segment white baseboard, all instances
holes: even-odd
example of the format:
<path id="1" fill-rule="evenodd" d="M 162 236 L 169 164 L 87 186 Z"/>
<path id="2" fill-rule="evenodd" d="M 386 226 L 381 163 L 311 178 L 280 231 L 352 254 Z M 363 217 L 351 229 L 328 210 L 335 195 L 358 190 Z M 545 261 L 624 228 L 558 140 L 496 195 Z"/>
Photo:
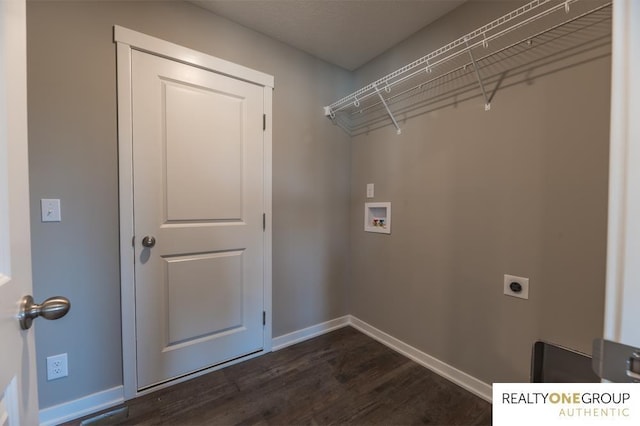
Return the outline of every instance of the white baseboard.
<path id="1" fill-rule="evenodd" d="M 483 399 L 492 403 L 492 386 L 474 377 L 443 362 L 438 359 L 419 350 L 380 330 L 353 316 L 349 316 L 349 323 L 353 327 L 399 353 L 405 356 L 465 389 Z"/>
<path id="2" fill-rule="evenodd" d="M 102 391 L 68 402 L 40 410 L 39 415 L 39 421 L 41 426 L 46 426 L 55 425 L 87 415 L 106 409 L 124 402 L 124 390 L 123 386 L 119 386 Z"/>
<path id="3" fill-rule="evenodd" d="M 276 351 L 292 345 L 349 325 L 403 355 L 487 401 L 492 403 L 492 386 L 462 371 L 457 369 L 434 357 L 429 355 L 351 315 L 348 315 L 274 338 L 273 342 L 272 351 Z"/>
<path id="4" fill-rule="evenodd" d="M 277 337 L 273 338 L 272 351 L 276 351 L 292 345 L 332 331 L 346 326 L 350 324 L 350 316 L 346 315 L 335 319 L 312 326 Z"/>
<path id="5" fill-rule="evenodd" d="M 476 378 L 453 367 L 411 346 L 388 334 L 351 315 L 347 315 L 274 338 L 272 342 L 272 351 L 276 351 L 346 326 L 351 326 L 399 353 L 489 402 L 492 402 L 492 387 Z M 45 426 L 54 425 L 106 409 L 124 402 L 124 386 L 118 386 L 111 389 L 99 392 L 65 403 L 40 410 L 40 425 Z"/>

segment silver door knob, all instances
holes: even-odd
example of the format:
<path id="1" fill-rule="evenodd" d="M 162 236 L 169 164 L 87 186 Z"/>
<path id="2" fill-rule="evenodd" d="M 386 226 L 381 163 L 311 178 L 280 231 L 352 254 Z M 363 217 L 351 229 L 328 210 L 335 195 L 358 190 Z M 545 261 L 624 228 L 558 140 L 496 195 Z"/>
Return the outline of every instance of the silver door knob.
<path id="1" fill-rule="evenodd" d="M 46 299 L 42 304 L 35 304 L 32 295 L 28 295 L 23 297 L 18 317 L 22 329 L 26 330 L 30 328 L 34 319 L 40 317 L 50 320 L 58 319 L 66 315 L 70 308 L 70 301 L 64 297 L 57 296 Z"/>
<path id="2" fill-rule="evenodd" d="M 155 246 L 156 242 L 156 241 L 155 237 L 151 236 L 145 236 L 142 240 L 142 244 L 144 247 L 151 248 Z"/>

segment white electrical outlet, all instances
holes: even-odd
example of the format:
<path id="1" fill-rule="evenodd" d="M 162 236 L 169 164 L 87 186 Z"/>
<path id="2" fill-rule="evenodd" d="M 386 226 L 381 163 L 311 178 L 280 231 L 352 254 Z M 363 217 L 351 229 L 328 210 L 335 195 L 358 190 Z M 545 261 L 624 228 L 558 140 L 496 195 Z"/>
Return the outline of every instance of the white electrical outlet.
<path id="1" fill-rule="evenodd" d="M 68 366 L 67 353 L 47 357 L 47 380 L 52 380 L 68 376 Z"/>
<path id="2" fill-rule="evenodd" d="M 529 299 L 529 280 L 530 279 L 511 275 L 504 274 L 504 294 L 510 296 L 525 299 Z"/>

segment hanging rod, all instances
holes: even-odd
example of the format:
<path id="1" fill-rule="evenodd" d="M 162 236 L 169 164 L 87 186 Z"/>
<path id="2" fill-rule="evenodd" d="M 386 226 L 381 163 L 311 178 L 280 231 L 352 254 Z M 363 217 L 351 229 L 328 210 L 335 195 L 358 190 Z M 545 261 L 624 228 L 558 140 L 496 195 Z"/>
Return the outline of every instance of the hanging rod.
<path id="1" fill-rule="evenodd" d="M 379 97 L 378 105 L 382 102 L 399 135 L 401 130 L 382 92 L 390 93 L 393 87 L 422 73 L 431 73 L 435 68 L 464 54 L 469 55 L 481 90 L 485 101 L 485 110 L 490 110 L 490 105 L 480 73 L 471 49 L 482 46 L 487 47 L 490 42 L 541 18 L 560 10 L 569 12 L 571 4 L 580 0 L 534 0 L 455 40 L 412 62 L 329 105 L 324 107 L 324 114 L 335 122 L 337 113 L 352 107 L 356 108 L 356 113 L 363 113 L 368 107 L 358 110 L 362 102 L 372 97 Z"/>

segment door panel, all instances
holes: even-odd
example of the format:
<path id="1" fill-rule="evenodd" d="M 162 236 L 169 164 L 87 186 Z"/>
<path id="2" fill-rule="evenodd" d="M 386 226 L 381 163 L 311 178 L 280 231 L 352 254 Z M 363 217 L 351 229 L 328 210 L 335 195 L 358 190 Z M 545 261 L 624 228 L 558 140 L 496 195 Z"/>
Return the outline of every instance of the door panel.
<path id="1" fill-rule="evenodd" d="M 38 425 L 38 401 L 35 359 L 34 331 L 30 330 L 21 330 L 17 318 L 21 297 L 32 293 L 31 258 L 30 241 L 27 134 L 26 36 L 26 6 L 24 0 L 0 1 L 0 361 L 0 426 Z"/>
<path id="2" fill-rule="evenodd" d="M 227 331 L 237 331 L 242 325 L 242 289 L 243 250 L 224 253 L 214 253 L 192 256 L 180 256 L 164 259 L 167 263 L 168 306 L 168 346 L 199 338 L 214 338 Z"/>
<path id="3" fill-rule="evenodd" d="M 259 86 L 149 54 L 132 51 L 132 76 L 134 215 L 136 254 L 135 276 L 138 389 L 144 388 L 261 350 L 263 346 L 263 269 L 264 259 L 262 217 L 264 207 L 262 119 L 263 109 L 263 89 Z M 142 247 L 143 236 L 155 236 L 155 247 Z"/>
<path id="4" fill-rule="evenodd" d="M 217 220 L 232 219 L 239 220 L 242 216 L 242 159 L 243 99 L 237 96 L 210 90 L 205 87 L 196 87 L 174 82 L 163 81 L 166 137 L 165 140 L 167 217 L 167 221 L 196 220 Z"/>

